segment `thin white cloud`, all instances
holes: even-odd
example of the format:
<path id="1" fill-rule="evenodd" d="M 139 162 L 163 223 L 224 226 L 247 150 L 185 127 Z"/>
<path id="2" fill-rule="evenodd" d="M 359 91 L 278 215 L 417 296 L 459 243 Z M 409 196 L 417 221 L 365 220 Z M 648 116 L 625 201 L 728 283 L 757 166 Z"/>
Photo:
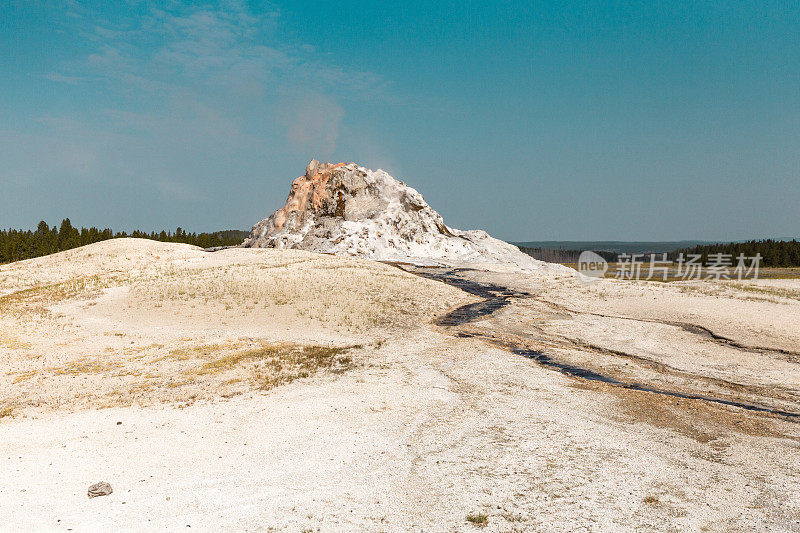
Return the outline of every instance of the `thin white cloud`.
<path id="1" fill-rule="evenodd" d="M 333 99 L 323 94 L 310 90 L 307 90 L 285 96 L 278 101 L 278 117 L 287 129 L 288 137 L 295 149 L 299 151 L 314 151 L 313 156 L 319 158 L 328 158 L 334 150 L 340 133 L 341 122 L 344 116 L 344 110 L 340 104 Z"/>
<path id="2" fill-rule="evenodd" d="M 192 5 L 172 4 L 170 9 L 152 9 L 138 20 L 116 25 L 88 20 L 82 30 L 98 43 L 97 50 L 83 59 L 66 64 L 62 72 L 51 74 L 49 79 L 71 83 L 87 80 L 107 84 L 122 95 L 128 94 L 139 103 L 150 98 L 151 108 L 147 115 L 158 114 L 168 121 L 183 123 L 183 130 L 190 127 L 211 132 L 213 124 L 221 122 L 219 116 L 208 116 L 207 109 L 214 108 L 244 129 L 255 113 L 262 114 L 261 127 L 283 125 L 285 138 L 294 145 L 329 153 L 334 150 L 345 111 L 339 100 L 339 94 L 372 96 L 381 90 L 382 82 L 378 77 L 369 73 L 346 70 L 318 59 L 312 46 L 301 44 L 293 46 L 277 42 L 270 37 L 280 15 L 276 8 L 255 15 L 239 2 L 226 2 L 224 8 L 196 7 Z M 194 117 L 173 106 L 185 107 L 184 102 L 193 102 Z M 152 116 L 136 119 L 129 114 L 132 123 L 152 120 Z M 211 121 L 208 128 L 197 125 L 205 116 Z M 283 108 L 284 103 L 294 110 L 294 119 Z M 275 102 L 280 102 L 281 113 L 275 116 Z M 320 119 L 330 121 L 325 128 L 318 123 Z"/>
<path id="3" fill-rule="evenodd" d="M 77 76 L 67 76 L 56 73 L 50 73 L 45 75 L 44 74 L 44 78 L 54 82 L 65 83 L 73 85 L 86 80 L 86 78 Z"/>
<path id="4" fill-rule="evenodd" d="M 75 190 L 85 186 L 99 197 L 111 190 L 116 196 L 109 202 L 130 212 L 128 219 L 145 226 L 155 217 L 178 219 L 199 209 L 228 209 L 242 201 L 238 188 L 265 188 L 265 180 L 274 179 L 276 188 L 284 194 L 286 175 L 270 175 L 273 163 L 289 152 L 320 158 L 332 157 L 346 129 L 346 103 L 362 95 L 369 100 L 382 90 L 382 81 L 372 74 L 344 69 L 324 59 L 324 51 L 309 46 L 278 41 L 274 29 L 281 19 L 277 9 L 255 14 L 238 2 L 228 2 L 222 7 L 197 7 L 191 4 L 169 3 L 169 9 L 150 9 L 135 19 L 120 22 L 104 20 L 80 3 L 71 1 L 61 29 L 77 35 L 89 49 L 85 54 L 63 63 L 45 77 L 51 82 L 63 84 L 64 93 L 81 95 L 54 115 L 32 117 L 26 131 L 0 131 L 0 180 L 8 180 L 19 194 L 32 187 L 49 191 Z M 0 210 L 9 213 L 11 196 L 0 198 Z M 81 103 L 96 96 L 98 104 L 93 106 Z M 134 197 L 137 209 L 126 207 Z M 168 206 L 168 213 L 155 212 Z"/>

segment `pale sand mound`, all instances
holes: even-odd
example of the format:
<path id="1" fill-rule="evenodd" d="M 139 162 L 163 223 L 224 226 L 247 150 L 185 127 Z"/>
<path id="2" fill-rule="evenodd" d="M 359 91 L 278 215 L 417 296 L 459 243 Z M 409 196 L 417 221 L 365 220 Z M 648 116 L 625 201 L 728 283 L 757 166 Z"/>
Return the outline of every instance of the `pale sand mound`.
<path id="1" fill-rule="evenodd" d="M 0 376 L 0 413 L 20 413 L 30 408 L 85 407 L 155 403 L 168 400 L 183 402 L 236 394 L 253 389 L 265 389 L 324 369 L 338 371 L 357 363 L 362 351 L 400 328 L 413 329 L 449 308 L 471 301 L 464 293 L 443 284 L 424 280 L 380 263 L 292 250 L 232 249 L 209 254 L 191 246 L 121 238 L 58 254 L 0 267 L 0 363 L 5 371 Z"/>
<path id="2" fill-rule="evenodd" d="M 800 426 L 792 419 L 722 403 L 647 392 L 566 375 L 536 359 L 513 354 L 508 347 L 527 346 L 556 360 L 645 386 L 780 407 L 797 413 L 798 296 L 794 284 L 675 284 L 605 281 L 586 286 L 573 278 L 465 270 L 458 275 L 524 291 L 506 306 L 461 326 L 442 328 L 429 323 L 436 313 L 473 300 L 442 284 L 419 279 L 382 264 L 288 250 L 229 250 L 208 255 L 191 247 L 126 240 L 0 268 L 0 362 L 7 371 L 0 384 L 10 416 L 0 418 L 0 530 L 377 531 L 476 531 L 473 521 L 486 516 L 486 531 L 792 531 L 800 522 Z M 730 336 L 734 344 L 682 328 L 682 323 L 701 325 Z M 88 499 L 87 487 L 101 479 L 113 485 L 112 495 Z M 76 409 L 129 403 L 128 408 Z"/>

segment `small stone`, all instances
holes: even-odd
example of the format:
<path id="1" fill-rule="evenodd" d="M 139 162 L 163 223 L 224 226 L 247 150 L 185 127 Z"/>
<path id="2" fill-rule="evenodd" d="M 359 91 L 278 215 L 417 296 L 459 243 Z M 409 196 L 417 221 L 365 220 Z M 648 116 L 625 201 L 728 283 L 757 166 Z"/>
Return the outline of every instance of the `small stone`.
<path id="1" fill-rule="evenodd" d="M 114 491 L 111 486 L 108 482 L 101 481 L 101 482 L 91 485 L 88 490 L 88 497 L 91 498 L 108 495 Z"/>
<path id="2" fill-rule="evenodd" d="M 116 424 L 117 425 L 122 425 L 122 422 L 121 421 L 117 421 Z"/>

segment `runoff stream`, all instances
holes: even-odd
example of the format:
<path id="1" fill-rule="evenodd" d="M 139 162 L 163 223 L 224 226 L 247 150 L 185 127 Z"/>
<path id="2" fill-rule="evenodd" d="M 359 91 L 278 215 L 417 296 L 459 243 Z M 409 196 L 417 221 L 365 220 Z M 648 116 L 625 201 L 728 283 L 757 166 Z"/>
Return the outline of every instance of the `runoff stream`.
<path id="1" fill-rule="evenodd" d="M 522 344 L 516 345 L 498 341 L 489 335 L 454 331 L 455 336 L 480 338 L 502 347 L 515 354 L 528 358 L 547 369 L 567 375 L 576 379 L 601 382 L 611 385 L 637 391 L 690 400 L 698 400 L 728 406 L 736 407 L 751 412 L 776 415 L 800 423 L 800 412 L 795 412 L 703 394 L 697 394 L 666 389 L 648 384 L 627 381 L 590 369 L 562 361 L 540 350 L 530 348 Z M 435 321 L 439 325 L 456 330 L 460 326 L 488 317 L 511 304 L 514 299 L 532 298 L 533 294 L 514 290 L 496 283 L 478 282 L 469 279 L 463 274 L 470 269 L 438 268 L 413 268 L 407 265 L 394 264 L 400 268 L 416 275 L 445 283 L 482 299 L 477 302 L 459 307 L 440 317 Z"/>

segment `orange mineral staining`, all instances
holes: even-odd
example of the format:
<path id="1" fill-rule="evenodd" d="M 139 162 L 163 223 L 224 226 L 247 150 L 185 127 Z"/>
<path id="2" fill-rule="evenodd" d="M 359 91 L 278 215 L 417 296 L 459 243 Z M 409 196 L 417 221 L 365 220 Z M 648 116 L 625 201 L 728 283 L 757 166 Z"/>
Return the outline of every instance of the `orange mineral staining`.
<path id="1" fill-rule="evenodd" d="M 347 164 L 343 162 L 337 164 L 321 163 L 314 158 L 306 168 L 306 174 L 293 180 L 291 189 L 285 205 L 275 213 L 273 221 L 273 230 L 277 231 L 283 228 L 290 213 L 295 212 L 305 212 L 311 209 L 316 210 L 320 209 L 332 199 L 331 193 L 328 189 L 328 183 L 335 169 Z M 309 197 L 311 201 L 309 206 Z"/>

